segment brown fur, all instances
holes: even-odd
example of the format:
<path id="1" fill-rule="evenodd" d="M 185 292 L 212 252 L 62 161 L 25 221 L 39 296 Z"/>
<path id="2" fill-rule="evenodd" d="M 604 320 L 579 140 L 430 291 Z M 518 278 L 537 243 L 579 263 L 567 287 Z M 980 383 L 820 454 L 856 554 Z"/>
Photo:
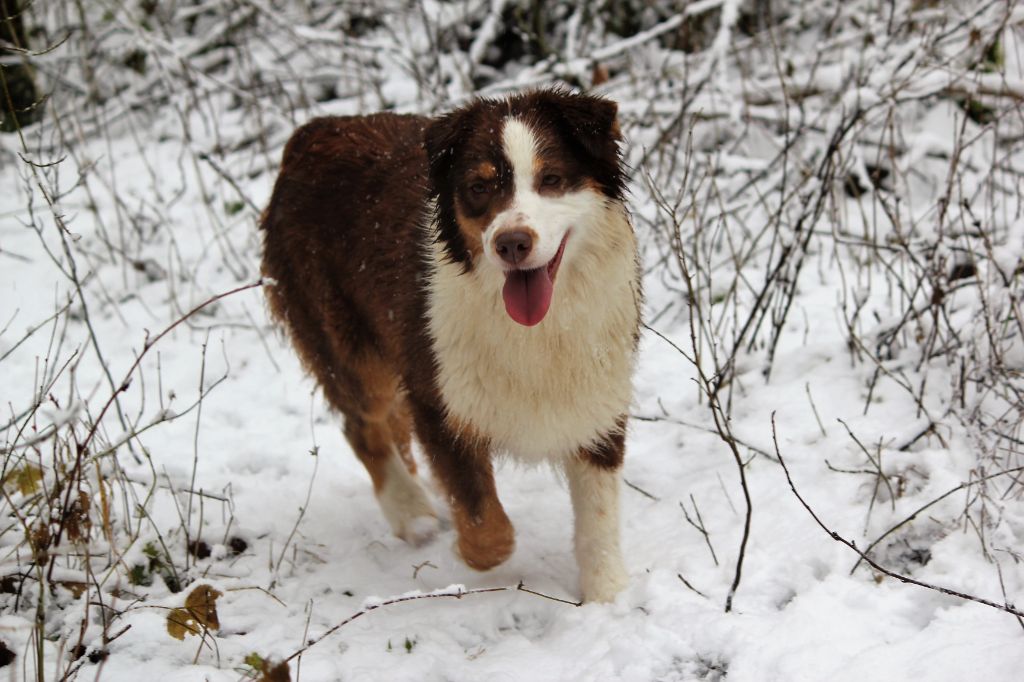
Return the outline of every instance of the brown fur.
<path id="1" fill-rule="evenodd" d="M 421 142 L 427 118 L 381 114 L 367 117 L 318 119 L 299 129 L 285 148 L 281 171 L 265 220 L 264 274 L 277 282 L 267 290 L 272 313 L 285 324 L 307 369 L 316 377 L 330 404 L 346 416 L 346 436 L 379 490 L 383 483 L 383 463 L 390 442 L 398 441 L 405 453 L 414 427 L 443 486 L 454 500 L 461 547 L 468 564 L 484 568 L 497 563 L 482 556 L 497 544 L 505 557 L 512 550 L 511 527 L 496 495 L 486 444 L 476 439 L 461 438 L 446 426 L 431 369 L 434 361 L 423 322 L 424 298 L 416 286 L 425 246 L 417 234 L 417 224 L 425 220 L 427 158 Z M 356 203 L 373 210 L 358 210 Z M 378 153 L 390 148 L 390 156 Z"/>
<path id="2" fill-rule="evenodd" d="M 414 432 L 452 505 L 460 553 L 469 566 L 483 570 L 502 562 L 514 549 L 514 532 L 496 494 L 488 440 L 469 426 L 448 421 L 436 381 L 436 363 L 425 321 L 427 305 L 423 271 L 431 248 L 423 226 L 435 219 L 447 257 L 470 268 L 482 249 L 481 234 L 493 217 L 511 201 L 508 175 L 492 160 L 500 156 L 500 143 L 486 125 L 511 111 L 527 118 L 547 114 L 539 136 L 546 142 L 540 154 L 560 180 L 538 191 L 564 192 L 587 183 L 617 200 L 624 190 L 617 152 L 614 104 L 544 92 L 503 102 L 480 102 L 438 120 L 390 114 L 316 119 L 297 130 L 285 148 L 280 174 L 264 218 L 263 273 L 275 281 L 267 290 L 271 311 L 285 325 L 307 370 L 316 378 L 330 404 L 345 416 L 345 435 L 379 492 L 385 484 L 387 459 L 395 447 L 411 472 L 416 472 L 409 447 Z M 580 451 L 580 456 L 600 467 L 616 469 L 622 460 L 624 417 L 618 428 L 599 444 Z M 468 188 L 467 180 L 487 184 L 487 202 L 467 190 L 440 186 L 449 181 Z M 437 216 L 427 214 L 432 195 L 437 197 Z M 573 145 L 573 154 L 564 154 L 564 144 Z M 560 134 L 567 142 L 553 144 Z"/>

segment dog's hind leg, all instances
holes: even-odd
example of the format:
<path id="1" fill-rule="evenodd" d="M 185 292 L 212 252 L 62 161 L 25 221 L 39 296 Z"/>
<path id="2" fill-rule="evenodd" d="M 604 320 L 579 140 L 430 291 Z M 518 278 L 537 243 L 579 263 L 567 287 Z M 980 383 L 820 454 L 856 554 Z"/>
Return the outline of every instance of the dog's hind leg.
<path id="1" fill-rule="evenodd" d="M 379 350 L 382 344 L 369 319 L 361 315 L 350 297 L 332 283 L 329 273 L 287 260 L 287 241 L 272 241 L 273 231 L 268 231 L 263 271 L 277 282 L 266 293 L 274 316 L 284 323 L 304 365 L 316 378 L 331 406 L 345 417 L 344 433 L 354 452 L 367 469 L 384 516 L 397 536 L 417 546 L 428 541 L 437 533 L 438 521 L 427 494 L 416 475 L 410 447 L 410 421 L 400 381 Z"/>
<path id="2" fill-rule="evenodd" d="M 398 393 L 390 411 L 388 421 L 392 436 L 397 446 L 402 460 L 411 475 L 415 476 L 417 472 L 417 466 L 412 453 L 412 419 L 404 395 Z"/>
<path id="3" fill-rule="evenodd" d="M 580 584 L 584 601 L 609 602 L 628 584 L 628 578 L 620 547 L 619 504 L 620 474 L 623 454 L 624 436 L 620 431 L 607 436 L 604 440 L 580 452 L 578 456 L 566 461 L 565 466 L 574 511 L 575 529 L 575 550 L 580 572 Z"/>
<path id="4" fill-rule="evenodd" d="M 344 432 L 354 452 L 367 469 L 383 514 L 396 536 L 415 546 L 429 542 L 438 532 L 438 518 L 416 473 L 409 450 L 408 431 L 403 434 L 390 413 L 364 414 L 347 414 Z"/>
<path id="5" fill-rule="evenodd" d="M 379 362 L 365 362 L 347 366 L 345 389 L 335 389 L 329 398 L 334 405 L 341 405 L 345 418 L 344 433 L 355 454 L 365 466 L 371 478 L 376 496 L 385 517 L 396 536 L 416 546 L 429 542 L 437 533 L 439 526 L 437 517 L 426 492 L 417 475 L 411 451 L 410 419 L 399 383 Z M 338 387 L 340 382 L 330 385 Z"/>

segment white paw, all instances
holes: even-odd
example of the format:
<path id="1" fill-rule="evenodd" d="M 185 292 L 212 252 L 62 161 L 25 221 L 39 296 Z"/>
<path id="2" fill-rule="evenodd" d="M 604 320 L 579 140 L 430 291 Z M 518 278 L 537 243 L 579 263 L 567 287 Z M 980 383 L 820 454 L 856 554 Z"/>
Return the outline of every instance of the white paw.
<path id="1" fill-rule="evenodd" d="M 629 580 L 628 575 L 621 561 L 617 560 L 609 560 L 583 569 L 580 578 L 583 601 L 588 602 L 608 603 L 614 601 L 617 595 L 627 587 Z"/>
<path id="2" fill-rule="evenodd" d="M 414 547 L 421 547 L 429 543 L 438 535 L 440 527 L 439 521 L 437 517 L 432 515 L 424 515 L 415 517 L 408 521 L 401 532 L 396 532 L 396 535 Z"/>
<path id="3" fill-rule="evenodd" d="M 439 532 L 439 521 L 428 497 L 418 479 L 409 474 L 405 468 L 396 466 L 391 469 L 384 485 L 377 495 L 383 514 L 397 537 L 416 547 L 424 545 L 431 541 Z"/>

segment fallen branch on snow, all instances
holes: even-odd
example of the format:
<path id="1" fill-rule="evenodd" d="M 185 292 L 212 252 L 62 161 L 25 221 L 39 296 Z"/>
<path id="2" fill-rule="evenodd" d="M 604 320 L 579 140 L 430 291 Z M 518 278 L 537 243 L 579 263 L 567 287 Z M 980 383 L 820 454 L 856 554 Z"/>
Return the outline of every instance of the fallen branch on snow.
<path id="1" fill-rule="evenodd" d="M 283 660 L 286 663 L 300 656 L 308 650 L 340 629 L 358 618 L 376 609 L 397 604 L 416 600 L 449 598 L 460 599 L 466 596 L 490 593 L 514 591 L 523 592 L 552 601 L 577 607 L 581 606 L 583 602 L 576 602 L 559 598 L 529 589 L 520 581 L 517 585 L 470 589 L 466 590 L 462 585 L 454 585 L 437 591 L 426 593 L 414 593 L 366 603 L 362 609 L 354 613 L 330 628 L 317 637 L 311 639 L 302 647 Z"/>

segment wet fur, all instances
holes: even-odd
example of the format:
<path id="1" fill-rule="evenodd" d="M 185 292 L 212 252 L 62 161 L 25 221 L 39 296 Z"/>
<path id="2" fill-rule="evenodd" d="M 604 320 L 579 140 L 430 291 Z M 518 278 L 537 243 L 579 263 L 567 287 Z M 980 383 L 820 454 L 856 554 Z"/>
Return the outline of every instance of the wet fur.
<path id="1" fill-rule="evenodd" d="M 370 474 L 377 496 L 395 533 L 413 543 L 427 541 L 436 530 L 435 515 L 417 477 L 409 446 L 414 433 L 450 502 L 461 556 L 471 567 L 486 569 L 503 561 L 514 549 L 514 532 L 496 496 L 491 457 L 495 451 L 564 463 L 577 512 L 577 549 L 585 598 L 610 600 L 626 584 L 618 542 L 617 492 L 637 335 L 640 294 L 635 242 L 623 201 L 624 185 L 613 102 L 548 90 L 497 101 L 478 101 L 439 119 L 388 114 L 317 119 L 297 130 L 285 148 L 281 171 L 264 218 L 263 272 L 275 282 L 267 290 L 271 311 L 286 327 L 305 366 L 316 378 L 331 405 L 345 416 L 345 435 Z M 535 200 L 582 206 L 579 221 L 568 243 L 548 315 L 536 328 L 519 326 L 506 314 L 501 300 L 502 273 L 485 259 L 494 222 L 515 204 L 515 182 L 500 169 L 508 164 L 500 133 L 509 119 L 523 123 L 534 137 L 538 164 L 558 168 L 562 182 L 556 189 L 539 183 L 532 189 Z M 465 189 L 467 172 L 491 182 L 485 204 Z"/>

